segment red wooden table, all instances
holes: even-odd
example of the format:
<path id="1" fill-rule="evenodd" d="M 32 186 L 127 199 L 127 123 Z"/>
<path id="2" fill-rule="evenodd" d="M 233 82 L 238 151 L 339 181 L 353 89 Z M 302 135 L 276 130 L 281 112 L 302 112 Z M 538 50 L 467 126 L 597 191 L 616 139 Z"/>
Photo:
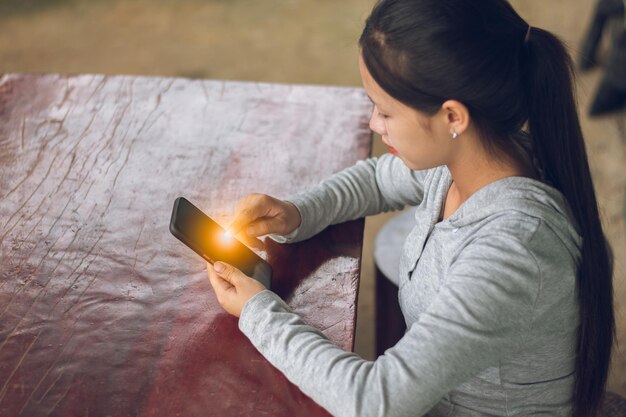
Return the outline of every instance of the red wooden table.
<path id="1" fill-rule="evenodd" d="M 174 199 L 182 195 L 219 220 L 227 220 L 239 199 L 254 191 L 281 197 L 300 191 L 369 155 L 371 139 L 367 124 L 371 105 L 361 89 L 137 77 L 0 75 L 0 416 L 243 416 L 264 414 L 278 416 L 319 416 L 328 414 L 290 383 L 260 355 L 238 329 L 236 320 L 221 309 L 207 280 L 205 262 L 169 234 L 168 225 Z M 266 252 L 258 253 L 273 265 L 275 290 L 306 320 L 347 351 L 353 347 L 363 225 L 361 220 L 334 226 L 308 241 L 286 246 L 267 240 Z"/>

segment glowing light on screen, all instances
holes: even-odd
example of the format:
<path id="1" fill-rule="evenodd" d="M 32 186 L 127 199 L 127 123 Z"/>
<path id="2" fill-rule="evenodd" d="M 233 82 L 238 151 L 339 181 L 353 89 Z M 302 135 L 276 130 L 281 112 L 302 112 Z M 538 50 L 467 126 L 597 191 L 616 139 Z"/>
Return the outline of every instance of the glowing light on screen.
<path id="1" fill-rule="evenodd" d="M 224 232 L 221 237 L 222 242 L 226 244 L 229 244 L 233 242 L 233 238 L 232 234 L 230 230 L 228 230 Z"/>

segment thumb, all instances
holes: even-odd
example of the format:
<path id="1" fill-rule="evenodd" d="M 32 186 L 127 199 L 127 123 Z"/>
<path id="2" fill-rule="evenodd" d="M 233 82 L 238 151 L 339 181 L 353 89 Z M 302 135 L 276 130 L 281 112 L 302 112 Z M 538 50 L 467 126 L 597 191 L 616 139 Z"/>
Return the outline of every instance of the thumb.
<path id="1" fill-rule="evenodd" d="M 214 270 L 220 277 L 228 282 L 232 285 L 236 287 L 241 284 L 242 281 L 245 276 L 241 271 L 234 267 L 226 263 L 222 262 L 215 262 L 213 266 Z"/>

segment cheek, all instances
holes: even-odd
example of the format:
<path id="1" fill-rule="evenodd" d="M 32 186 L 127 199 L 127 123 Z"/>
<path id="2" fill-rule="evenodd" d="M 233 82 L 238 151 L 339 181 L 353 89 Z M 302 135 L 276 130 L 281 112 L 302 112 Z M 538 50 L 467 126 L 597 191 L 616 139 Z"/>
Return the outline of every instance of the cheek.
<path id="1" fill-rule="evenodd" d="M 389 122 L 386 126 L 387 136 L 394 147 L 408 149 L 419 144 L 422 137 L 422 132 L 408 126 L 406 124 Z"/>
<path id="2" fill-rule="evenodd" d="M 388 138 L 392 146 L 401 151 L 409 159 L 414 159 L 428 165 L 429 159 L 437 159 L 441 150 L 439 145 L 430 132 L 420 126 L 388 123 Z"/>

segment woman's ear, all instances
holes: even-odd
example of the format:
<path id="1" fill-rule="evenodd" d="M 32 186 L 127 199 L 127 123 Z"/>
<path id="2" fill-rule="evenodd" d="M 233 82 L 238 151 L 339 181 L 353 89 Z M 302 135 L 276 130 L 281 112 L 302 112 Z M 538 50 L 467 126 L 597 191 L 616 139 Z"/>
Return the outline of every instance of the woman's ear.
<path id="1" fill-rule="evenodd" d="M 470 116 L 469 111 L 465 105 L 459 101 L 455 100 L 448 100 L 443 103 L 441 108 L 445 119 L 444 121 L 447 125 L 447 129 L 451 134 L 456 133 L 456 135 L 462 135 L 467 129 L 470 123 Z"/>

